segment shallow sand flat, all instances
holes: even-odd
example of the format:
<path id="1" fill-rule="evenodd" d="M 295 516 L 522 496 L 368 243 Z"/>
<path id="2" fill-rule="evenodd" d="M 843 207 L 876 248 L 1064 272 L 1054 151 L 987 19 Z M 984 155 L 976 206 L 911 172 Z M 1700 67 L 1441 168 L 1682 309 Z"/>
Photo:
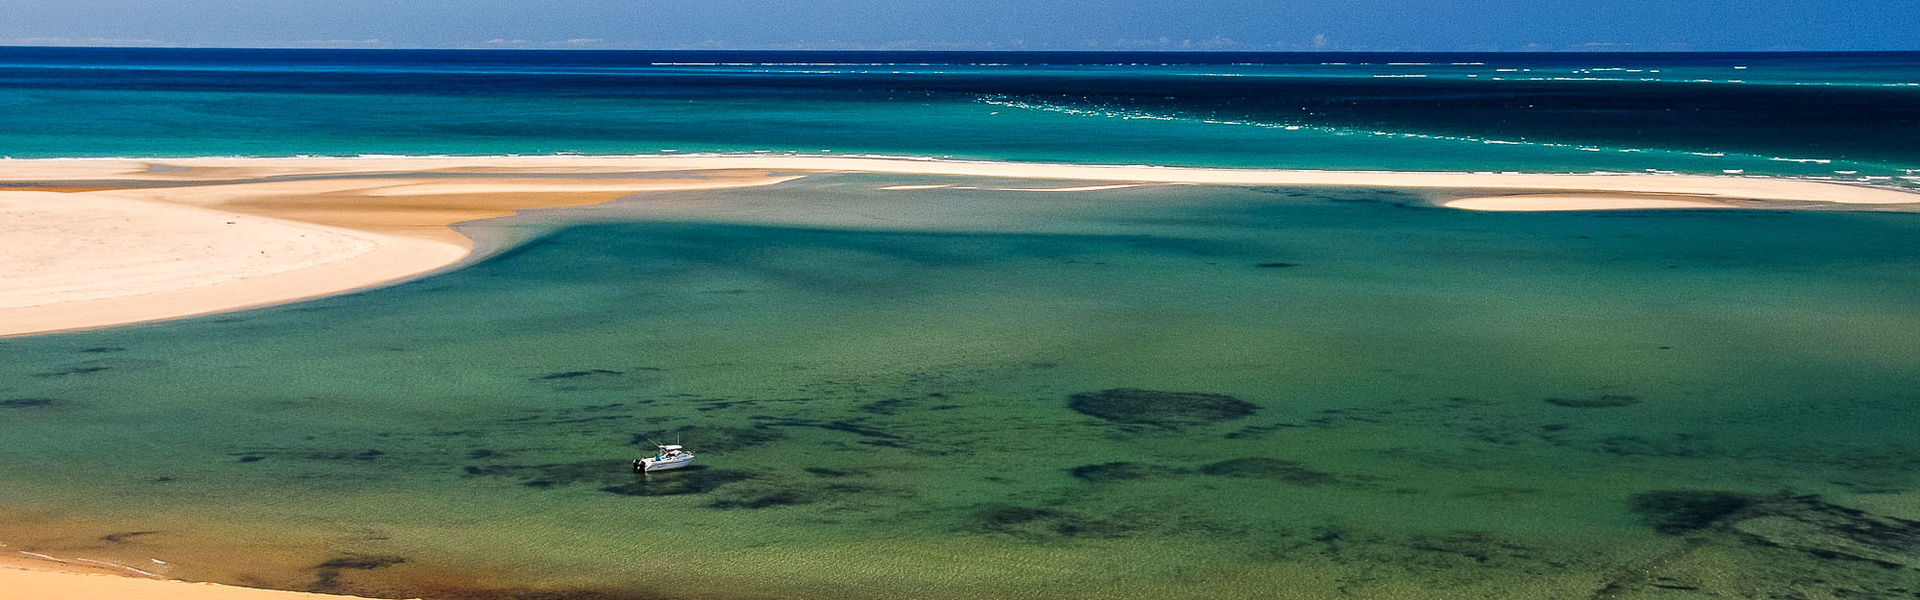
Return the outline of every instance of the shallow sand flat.
<path id="1" fill-rule="evenodd" d="M 163 579 L 116 575 L 104 569 L 80 569 L 49 561 L 0 558 L 0 600 L 347 600 L 355 597 L 247 588 L 208 583 L 193 583 Z"/>
<path id="2" fill-rule="evenodd" d="M 1522 212 L 1669 209 L 1713 209 L 1740 208 L 1734 205 L 1696 197 L 1639 195 L 1627 194 L 1535 194 L 1531 195 L 1497 196 L 1464 198 L 1444 202 L 1442 206 L 1467 210 L 1498 212 Z"/>
<path id="3" fill-rule="evenodd" d="M 999 191 L 1046 192 L 1085 192 L 1104 191 L 1137 187 L 1142 184 L 1111 184 L 1107 185 L 1097 185 L 1043 188 L 1004 188 Z"/>

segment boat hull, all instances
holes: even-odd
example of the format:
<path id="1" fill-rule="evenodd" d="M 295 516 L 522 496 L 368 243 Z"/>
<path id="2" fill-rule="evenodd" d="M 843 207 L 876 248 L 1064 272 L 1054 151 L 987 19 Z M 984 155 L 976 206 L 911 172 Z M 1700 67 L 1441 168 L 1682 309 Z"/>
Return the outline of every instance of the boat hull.
<path id="1" fill-rule="evenodd" d="M 657 460 L 650 458 L 637 460 L 635 464 L 635 472 L 649 472 L 682 468 L 689 466 L 693 458 L 689 456 L 682 459 L 666 460 Z"/>

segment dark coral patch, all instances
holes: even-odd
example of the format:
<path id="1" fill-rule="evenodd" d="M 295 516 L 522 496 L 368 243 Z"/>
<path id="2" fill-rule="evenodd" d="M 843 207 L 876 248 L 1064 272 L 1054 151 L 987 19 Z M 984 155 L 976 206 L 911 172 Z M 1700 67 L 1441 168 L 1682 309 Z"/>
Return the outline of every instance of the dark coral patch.
<path id="1" fill-rule="evenodd" d="M 625 372 L 605 369 L 592 369 L 590 370 L 568 371 L 550 373 L 536 378 L 536 380 L 558 380 L 571 379 L 599 375 L 623 375 Z"/>
<path id="2" fill-rule="evenodd" d="M 705 468 L 700 466 L 663 472 L 632 475 L 628 481 L 620 485 L 602 487 L 600 491 L 627 496 L 663 496 L 708 493 L 724 485 L 753 478 L 754 474 L 746 472 Z"/>
<path id="3" fill-rule="evenodd" d="M 318 578 L 308 586 L 308 591 L 319 592 L 330 592 L 343 590 L 342 584 L 339 580 L 343 570 L 375 570 L 407 562 L 405 558 L 394 556 L 362 555 L 349 554 L 345 556 L 326 561 L 315 567 Z"/>
<path id="4" fill-rule="evenodd" d="M 1244 457 L 1213 463 L 1201 467 L 1200 472 L 1206 475 L 1241 478 L 1274 479 L 1301 486 L 1316 486 L 1338 483 L 1338 478 L 1332 474 L 1314 470 L 1296 462 L 1263 457 Z"/>
<path id="5" fill-rule="evenodd" d="M 690 446 L 702 451 L 731 452 L 778 441 L 786 437 L 785 433 L 770 427 L 736 427 L 688 425 L 676 429 L 675 439 L 685 439 Z M 643 435 L 635 434 L 630 442 L 637 446 L 650 448 L 654 445 Z"/>
<path id="6" fill-rule="evenodd" d="M 407 562 L 405 558 L 394 556 L 364 555 L 349 555 L 343 557 L 330 560 L 320 564 L 317 568 L 324 569 L 369 570 L 383 568 Z"/>
<path id="7" fill-rule="evenodd" d="M 734 510 L 739 509 L 754 510 L 785 506 L 809 504 L 818 500 L 816 494 L 806 490 L 791 488 L 779 488 L 753 484 L 741 484 L 740 489 L 731 488 L 723 496 L 708 503 L 705 507 L 722 510 Z"/>
<path id="8" fill-rule="evenodd" d="M 1075 537 L 1116 537 L 1126 533 L 1128 526 L 1120 521 L 1089 518 L 1060 510 L 1014 506 L 995 506 L 983 510 L 976 515 L 972 530 L 981 533 L 996 533 L 1031 539 L 1040 538 Z"/>
<path id="9" fill-rule="evenodd" d="M 58 401 L 50 398 L 14 398 L 16 399 L 0 400 L 0 408 L 20 408 L 41 407 L 51 405 Z"/>
<path id="10" fill-rule="evenodd" d="M 839 478 L 865 475 L 866 473 L 862 471 L 834 469 L 821 467 L 808 467 L 802 470 L 814 475 L 825 478 Z"/>
<path id="11" fill-rule="evenodd" d="M 1069 408 L 1078 412 L 1118 423 L 1152 425 L 1167 427 L 1197 425 L 1243 418 L 1253 414 L 1259 407 L 1229 395 L 1191 392 L 1172 392 L 1126 388 L 1116 388 L 1094 392 L 1073 394 L 1069 400 Z"/>
<path id="12" fill-rule="evenodd" d="M 1662 533 L 1676 535 L 1707 528 L 1736 513 L 1753 505 L 1757 501 L 1753 496 L 1727 492 L 1683 490 L 1679 491 L 1651 491 L 1632 496 L 1629 505 L 1630 510 L 1639 515 L 1645 523 Z"/>
<path id="13" fill-rule="evenodd" d="M 1558 406 L 1576 408 L 1609 408 L 1630 406 L 1641 402 L 1637 397 L 1621 395 L 1603 395 L 1596 398 L 1579 398 L 1575 399 L 1561 398 L 1546 398 L 1545 402 Z"/>
<path id="14" fill-rule="evenodd" d="M 601 486 L 617 485 L 628 481 L 632 478 L 630 462 L 622 460 L 593 460 L 569 463 L 554 463 L 534 465 L 470 465 L 462 467 L 467 477 L 502 477 L 516 479 L 524 486 L 539 489 L 549 489 L 578 484 Z"/>
<path id="15" fill-rule="evenodd" d="M 1872 514 L 1865 511 L 1832 504 L 1815 495 L 1785 495 L 1759 496 L 1729 492 L 1684 490 L 1680 491 L 1654 491 L 1635 495 L 1628 507 L 1658 531 L 1674 536 L 1704 530 L 1732 534 L 1750 545 L 1798 551 L 1819 559 L 1862 562 L 1889 569 L 1920 568 L 1920 522 Z"/>
<path id="16" fill-rule="evenodd" d="M 1109 462 L 1107 463 L 1083 465 L 1071 468 L 1068 472 L 1075 478 L 1094 483 L 1104 483 L 1183 475 L 1190 472 L 1184 469 L 1127 462 Z"/>
<path id="17" fill-rule="evenodd" d="M 99 538 L 103 541 L 111 543 L 124 543 L 133 538 L 142 536 L 153 535 L 160 533 L 159 531 L 130 531 L 126 532 L 119 532 L 106 535 Z"/>

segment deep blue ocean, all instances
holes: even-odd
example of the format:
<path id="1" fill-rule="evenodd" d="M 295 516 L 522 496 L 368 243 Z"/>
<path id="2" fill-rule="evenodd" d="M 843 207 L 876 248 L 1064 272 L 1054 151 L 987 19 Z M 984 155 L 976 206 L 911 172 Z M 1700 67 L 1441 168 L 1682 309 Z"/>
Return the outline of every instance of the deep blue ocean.
<path id="1" fill-rule="evenodd" d="M 431 154 L 645 154 L 663 152 L 826 152 L 1033 161 L 1257 167 L 1575 172 L 1605 171 L 1776 174 L 1911 185 L 1920 159 L 1920 53 L 1524 54 L 479 51 L 0 48 L 0 157 Z"/>

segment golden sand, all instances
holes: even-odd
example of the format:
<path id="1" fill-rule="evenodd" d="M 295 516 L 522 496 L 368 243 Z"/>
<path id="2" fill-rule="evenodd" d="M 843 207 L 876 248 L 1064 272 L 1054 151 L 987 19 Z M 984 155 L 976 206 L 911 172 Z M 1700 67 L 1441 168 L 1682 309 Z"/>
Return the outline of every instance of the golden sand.
<path id="1" fill-rule="evenodd" d="M 70 559 L 15 552 L 0 555 L 0 600 L 350 600 L 357 597 L 248 588 L 208 583 L 194 583 L 158 578 L 128 567 L 120 567 L 106 563 L 90 564 L 82 559 Z"/>

